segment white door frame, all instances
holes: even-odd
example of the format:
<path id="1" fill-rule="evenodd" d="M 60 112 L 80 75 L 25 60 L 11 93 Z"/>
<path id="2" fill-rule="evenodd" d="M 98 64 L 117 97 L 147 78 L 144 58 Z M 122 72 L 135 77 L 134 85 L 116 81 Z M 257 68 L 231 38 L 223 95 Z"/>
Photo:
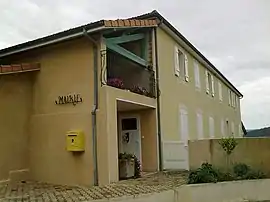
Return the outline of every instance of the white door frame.
<path id="1" fill-rule="evenodd" d="M 137 114 L 129 114 L 125 115 L 121 115 L 119 116 L 118 127 L 119 127 L 118 134 L 119 148 L 120 146 L 119 150 L 122 151 L 122 141 L 120 140 L 121 136 L 122 128 L 122 119 L 132 118 L 136 118 L 137 122 L 137 130 L 135 131 L 138 131 L 139 145 L 139 150 L 140 156 L 138 157 L 141 164 L 142 164 L 142 154 L 141 137 L 141 133 L 140 116 Z"/>

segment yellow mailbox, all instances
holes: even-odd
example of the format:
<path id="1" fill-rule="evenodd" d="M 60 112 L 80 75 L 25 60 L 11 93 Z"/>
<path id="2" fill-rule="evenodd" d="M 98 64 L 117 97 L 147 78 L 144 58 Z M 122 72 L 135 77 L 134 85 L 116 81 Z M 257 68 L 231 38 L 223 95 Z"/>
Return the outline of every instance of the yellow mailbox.
<path id="1" fill-rule="evenodd" d="M 77 152 L 86 150 L 85 149 L 85 139 L 83 131 L 77 130 L 73 131 L 68 131 L 66 135 L 66 147 L 67 151 Z"/>

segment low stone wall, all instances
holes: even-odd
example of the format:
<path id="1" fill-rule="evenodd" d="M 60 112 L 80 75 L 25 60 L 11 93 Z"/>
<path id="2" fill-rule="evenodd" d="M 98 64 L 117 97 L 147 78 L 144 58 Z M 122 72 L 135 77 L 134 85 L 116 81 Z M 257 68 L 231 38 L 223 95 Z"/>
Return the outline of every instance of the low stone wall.
<path id="1" fill-rule="evenodd" d="M 265 179 L 263 180 L 254 180 L 236 181 L 215 183 L 203 184 L 189 185 L 183 186 L 176 190 L 177 196 L 174 202 L 221 202 L 225 201 L 229 202 L 250 200 L 251 201 L 261 201 L 270 199 L 270 194 L 269 190 L 270 184 L 270 179 Z"/>
<path id="2" fill-rule="evenodd" d="M 244 163 L 250 166 L 255 169 L 258 169 L 264 172 L 270 176 L 270 138 L 237 138 L 238 145 L 234 150 L 230 156 L 230 164 L 239 163 Z M 219 144 L 219 139 L 207 139 L 201 140 L 189 141 L 189 163 L 190 169 L 194 169 L 199 167 L 203 162 L 207 162 L 213 164 L 214 166 L 222 168 L 226 166 L 226 155 L 224 151 Z"/>
<path id="3" fill-rule="evenodd" d="M 131 196 L 111 199 L 101 200 L 98 202 L 107 202 L 111 201 L 118 202 L 229 202 L 252 201 L 262 201 L 270 199 L 270 194 L 269 190 L 270 184 L 270 179 L 265 179 L 263 180 L 256 180 L 236 181 L 216 183 L 203 184 L 189 185 L 184 185 L 174 190 L 166 191 L 160 193 L 156 193 L 145 195 Z"/>

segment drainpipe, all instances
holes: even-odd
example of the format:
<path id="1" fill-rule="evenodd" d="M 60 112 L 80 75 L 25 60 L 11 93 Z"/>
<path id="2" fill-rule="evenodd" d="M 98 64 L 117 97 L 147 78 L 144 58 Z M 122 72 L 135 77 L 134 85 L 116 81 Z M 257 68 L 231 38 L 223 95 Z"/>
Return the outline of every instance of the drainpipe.
<path id="1" fill-rule="evenodd" d="M 94 65 L 94 89 L 94 104 L 92 108 L 91 115 L 92 113 L 92 138 L 93 158 L 94 176 L 94 185 L 97 186 L 98 184 L 98 175 L 97 156 L 97 135 L 96 112 L 98 108 L 98 44 L 92 37 L 88 35 L 87 31 L 84 28 L 84 36 L 88 39 L 93 43 L 93 47 L 94 59 L 93 57 Z"/>
<path id="2" fill-rule="evenodd" d="M 157 39 L 157 27 L 155 27 L 154 30 L 155 49 L 155 55 L 156 73 L 156 79 L 157 97 L 157 120 L 158 136 L 158 140 L 159 164 L 159 170 L 162 171 L 163 169 L 163 164 L 162 147 L 161 129 L 160 106 L 160 98 L 159 81 L 159 73 L 158 56 Z"/>

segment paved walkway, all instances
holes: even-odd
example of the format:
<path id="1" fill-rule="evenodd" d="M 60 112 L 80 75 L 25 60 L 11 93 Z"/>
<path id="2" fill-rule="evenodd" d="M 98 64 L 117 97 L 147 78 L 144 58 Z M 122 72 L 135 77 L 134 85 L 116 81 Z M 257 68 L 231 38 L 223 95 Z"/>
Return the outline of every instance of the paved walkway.
<path id="1" fill-rule="evenodd" d="M 117 183 L 104 186 L 83 187 L 73 186 L 68 186 L 54 185 L 46 183 L 36 182 L 31 182 L 19 183 L 10 189 L 6 186 L 0 186 L 0 202 L 8 201 L 13 202 L 20 201 L 27 202 L 34 201 L 41 202 L 46 201 L 61 202 L 65 201 L 68 202 L 91 201 L 99 199 L 113 198 L 118 197 L 136 195 L 145 194 L 164 191 L 178 187 L 186 183 L 186 174 L 181 172 L 169 172 L 165 173 L 158 173 L 142 177 L 141 179 L 121 181 Z"/>

